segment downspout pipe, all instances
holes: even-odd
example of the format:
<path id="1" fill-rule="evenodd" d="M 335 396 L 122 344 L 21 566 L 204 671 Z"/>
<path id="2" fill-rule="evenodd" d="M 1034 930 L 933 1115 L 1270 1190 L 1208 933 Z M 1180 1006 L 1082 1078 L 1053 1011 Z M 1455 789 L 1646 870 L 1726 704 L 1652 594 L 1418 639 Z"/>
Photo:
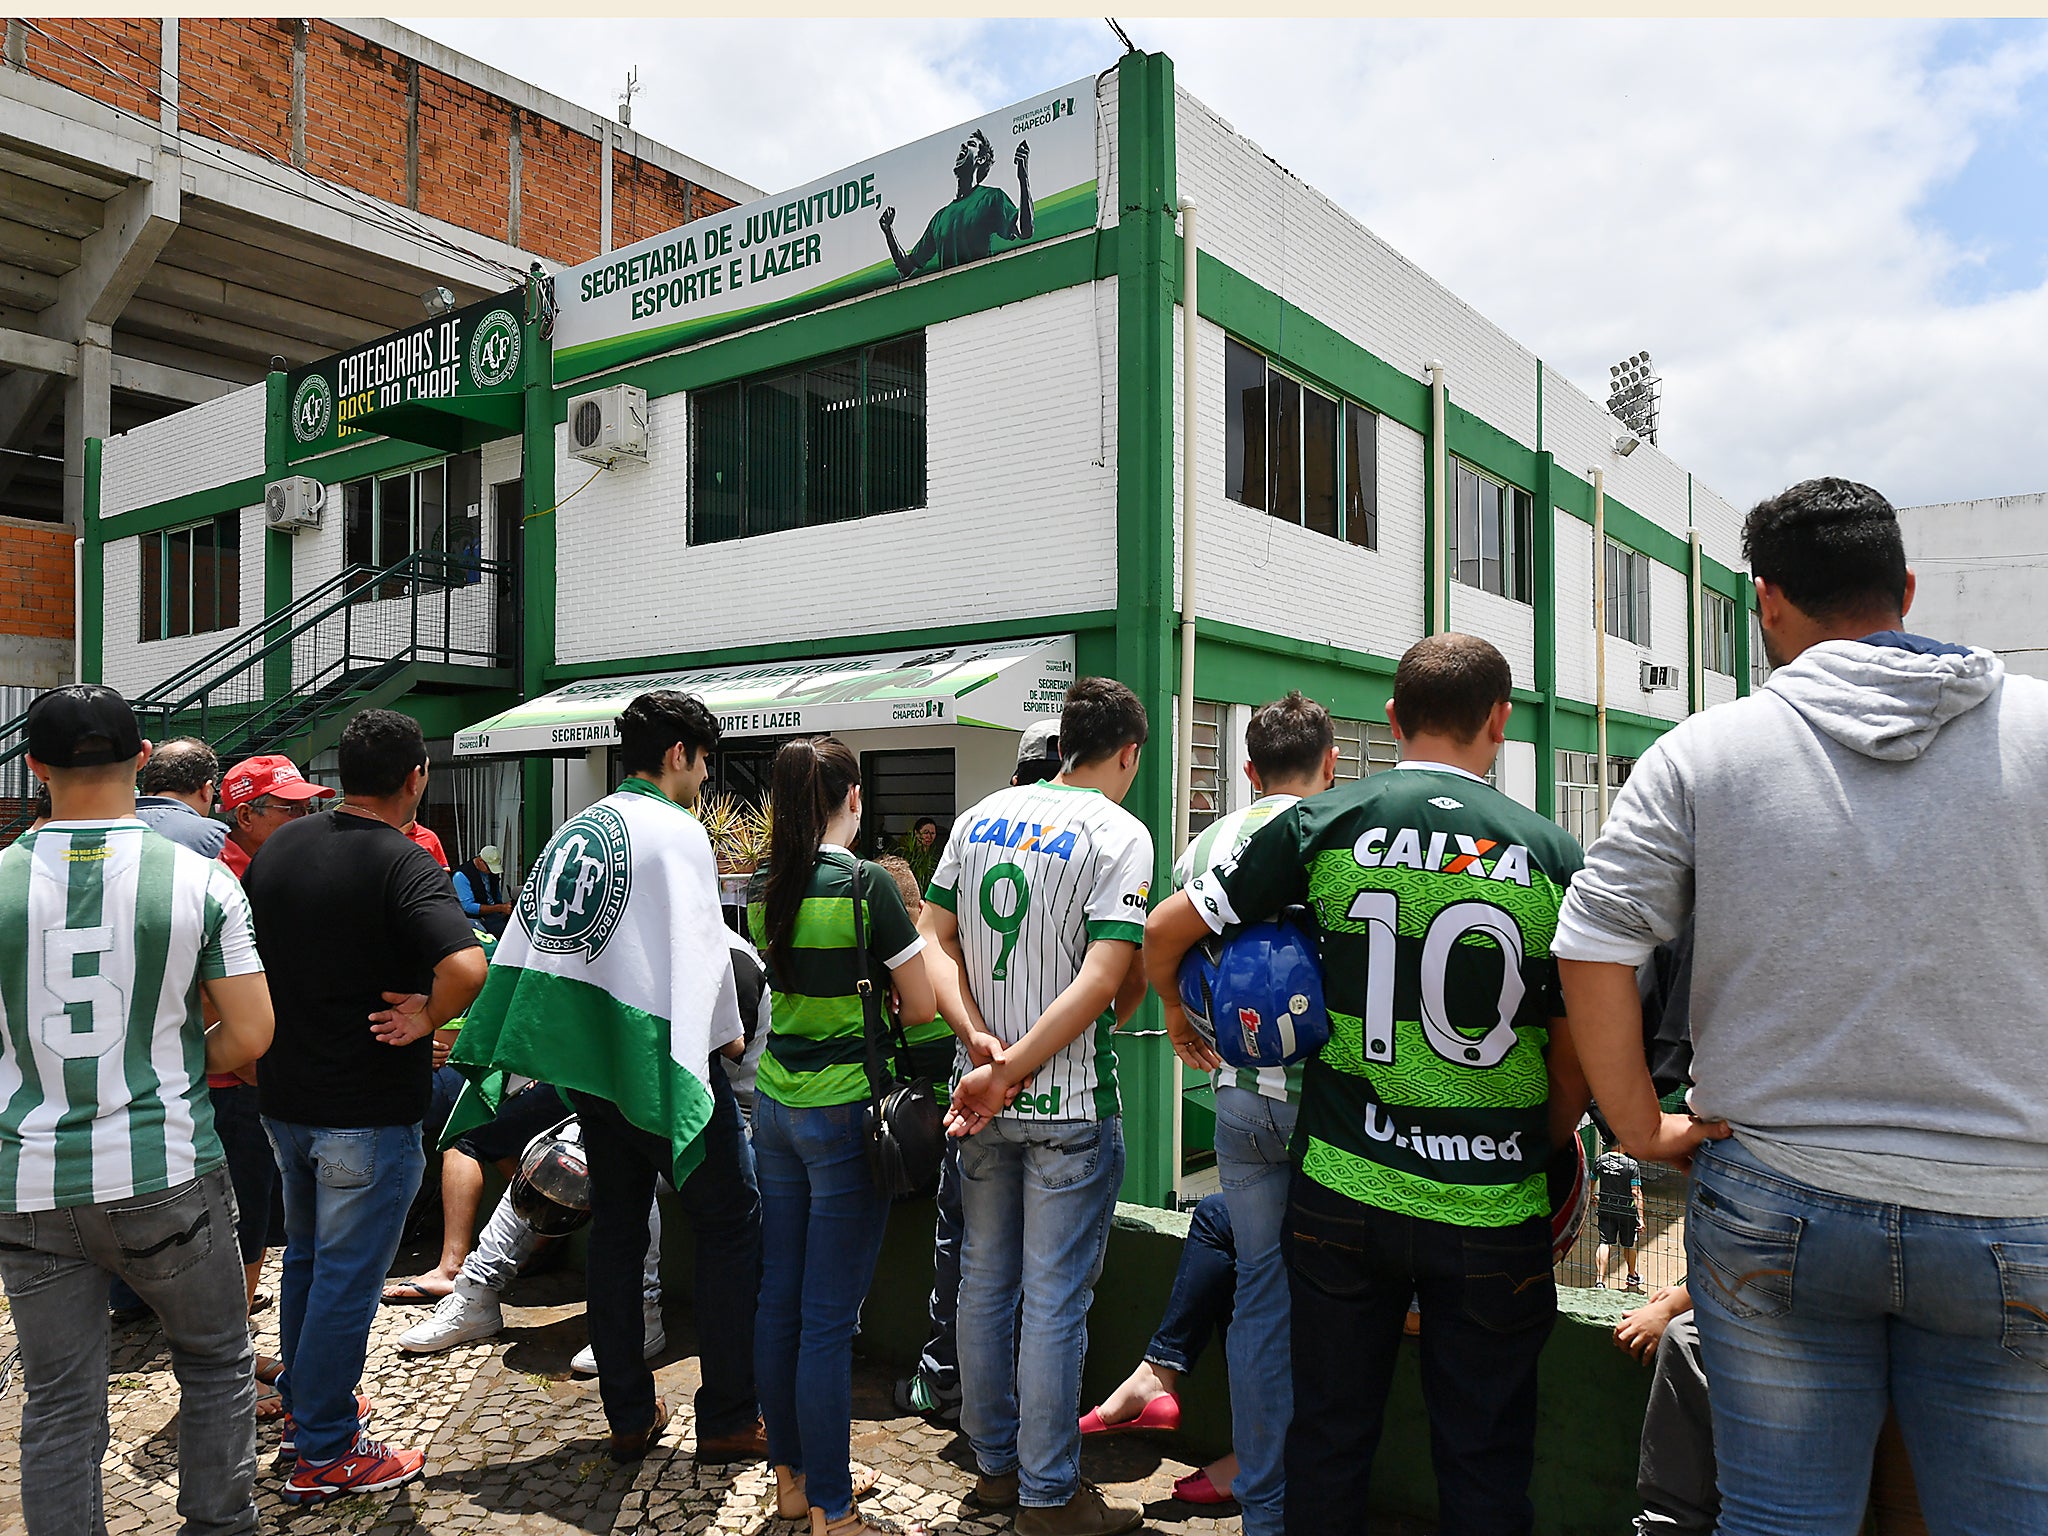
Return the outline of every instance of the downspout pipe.
<path id="1" fill-rule="evenodd" d="M 1690 713 L 1706 708 L 1704 684 L 1705 678 L 1705 647 L 1710 641 L 1705 629 L 1703 607 L 1703 575 L 1702 544 L 1697 527 L 1688 530 L 1689 562 L 1690 635 L 1692 639 L 1689 658 L 1690 663 L 1688 684 Z"/>
<path id="2" fill-rule="evenodd" d="M 1596 695 L 1596 768 L 1598 819 L 1602 828 L 1609 810 L 1608 739 L 1608 708 L 1606 604 L 1607 600 L 1604 468 L 1596 465 L 1590 470 L 1594 496 L 1594 608 Z"/>
<path id="3" fill-rule="evenodd" d="M 74 606 L 73 613 L 72 682 L 84 682 L 84 640 L 86 611 L 85 600 L 85 540 L 82 536 L 74 539 Z M 97 507 L 87 507 L 87 516 L 97 517 Z"/>
<path id="4" fill-rule="evenodd" d="M 1449 630 L 1449 574 L 1447 570 L 1447 521 L 1446 512 L 1448 475 L 1445 364 L 1433 358 L 1424 364 L 1428 376 L 1430 444 L 1429 448 L 1433 469 L 1429 511 L 1429 534 L 1432 572 L 1429 608 L 1429 632 L 1436 635 Z"/>
<path id="5" fill-rule="evenodd" d="M 1181 526 L 1179 725 L 1174 803 L 1174 855 L 1188 845 L 1192 803 L 1193 711 L 1195 701 L 1198 394 L 1197 207 L 1192 200 L 1181 202 L 1183 272 L 1180 300 L 1182 325 Z M 1184 1160 L 1184 1088 L 1181 1061 L 1169 1049 L 1165 1064 L 1170 1075 L 1171 1137 L 1170 1189 L 1173 1209 L 1180 1209 Z"/>
<path id="6" fill-rule="evenodd" d="M 1195 700 L 1198 388 L 1197 237 L 1197 206 L 1191 201 L 1181 202 L 1183 263 L 1181 305 L 1183 351 L 1182 378 L 1180 563 L 1180 730 L 1178 734 L 1173 848 L 1176 853 L 1187 846 L 1191 816 L 1193 755 L 1192 744 L 1192 712 Z"/>

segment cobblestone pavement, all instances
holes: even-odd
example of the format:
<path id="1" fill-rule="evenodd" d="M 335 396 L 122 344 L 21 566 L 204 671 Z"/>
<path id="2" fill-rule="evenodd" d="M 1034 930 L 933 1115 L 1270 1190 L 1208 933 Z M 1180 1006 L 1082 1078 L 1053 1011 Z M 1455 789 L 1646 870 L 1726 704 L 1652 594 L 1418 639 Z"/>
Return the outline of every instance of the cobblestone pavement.
<path id="1" fill-rule="evenodd" d="M 672 1316 L 669 1349 L 657 1362 L 658 1387 L 676 1414 L 665 1440 L 638 1467 L 616 1468 L 603 1453 L 605 1427 L 594 1381 L 570 1376 L 567 1362 L 586 1341 L 580 1272 L 568 1271 L 525 1278 L 509 1293 L 504 1334 L 436 1356 L 405 1356 L 396 1338 L 426 1312 L 419 1306 L 383 1307 L 373 1329 L 364 1387 L 376 1406 L 375 1435 L 428 1453 L 426 1478 L 404 1489 L 294 1510 L 276 1496 L 284 1474 L 273 1426 L 259 1426 L 258 1504 L 262 1528 L 302 1536 L 397 1536 L 411 1532 L 674 1533 L 678 1536 L 797 1536 L 800 1527 L 775 1519 L 767 1468 L 697 1466 L 690 1403 L 699 1378 L 689 1330 Z M 115 1329 L 110 1344 L 110 1445 L 103 1464 L 108 1530 L 118 1536 L 176 1529 L 176 1389 L 162 1332 L 148 1322 Z M 929 1526 L 935 1536 L 1008 1536 L 1009 1518 L 977 1515 L 960 1498 L 973 1479 L 965 1439 L 893 1410 L 887 1371 L 856 1360 L 853 1454 L 881 1471 L 880 1486 L 863 1507 Z M 1083 1472 L 1107 1487 L 1145 1500 L 1150 1528 L 1180 1536 L 1223 1536 L 1238 1529 L 1234 1505 L 1203 1511 L 1171 1499 L 1172 1481 L 1193 1469 L 1171 1457 L 1172 1440 L 1140 1435 L 1089 1444 Z M 18 1376 L 0 1395 L 0 1536 L 20 1536 L 18 1438 L 22 1391 Z M 258 1348 L 277 1353 L 277 1312 L 273 1305 L 257 1315 Z M 0 1362 L 15 1349 L 11 1317 L 0 1311 Z M 1424 1527 L 1376 1520 L 1387 1536 L 1423 1536 Z M 264 1284 L 274 1292 L 277 1251 Z"/>

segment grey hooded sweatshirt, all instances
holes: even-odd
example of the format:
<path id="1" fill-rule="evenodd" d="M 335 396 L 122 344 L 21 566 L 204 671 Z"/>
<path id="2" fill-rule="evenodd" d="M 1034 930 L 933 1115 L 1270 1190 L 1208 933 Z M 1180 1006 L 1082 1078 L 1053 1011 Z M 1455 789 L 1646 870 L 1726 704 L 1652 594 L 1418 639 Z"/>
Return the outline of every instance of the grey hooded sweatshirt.
<path id="1" fill-rule="evenodd" d="M 1636 765 L 1565 901 L 1553 950 L 1561 958 L 1637 965 L 1693 915 L 1697 929 L 1691 1003 L 1695 1113 L 1728 1122 L 1756 1158 L 1793 1179 L 1850 1197 L 1988 1218 L 2048 1214 L 2048 682 L 2008 675 L 1996 655 L 1886 635 L 1900 644 L 1825 641 L 1773 673 L 1761 692 L 1691 717 L 1658 741 Z"/>

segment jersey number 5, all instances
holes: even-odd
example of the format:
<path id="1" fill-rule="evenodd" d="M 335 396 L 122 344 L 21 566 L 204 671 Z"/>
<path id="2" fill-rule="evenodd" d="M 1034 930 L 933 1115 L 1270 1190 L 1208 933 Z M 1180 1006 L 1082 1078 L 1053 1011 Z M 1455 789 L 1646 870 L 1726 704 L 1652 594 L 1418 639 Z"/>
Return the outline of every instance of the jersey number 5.
<path id="1" fill-rule="evenodd" d="M 1007 967 L 1029 907 L 1030 892 L 1026 876 L 1019 866 L 1006 862 L 991 867 L 984 876 L 979 890 L 979 905 L 981 916 L 989 928 L 1003 937 L 1002 946 L 991 972 L 992 981 L 1007 980 Z M 999 911 L 995 898 L 997 887 L 1008 884 L 1013 890 L 1011 910 L 1006 913 Z"/>
<path id="2" fill-rule="evenodd" d="M 1420 967 L 1420 1008 L 1423 1030 L 1432 1048 L 1446 1060 L 1462 1066 L 1489 1068 L 1503 1060 L 1518 1040 L 1511 1023 L 1526 993 L 1521 971 L 1524 955 L 1520 929 L 1506 912 L 1490 903 L 1471 901 L 1448 904 L 1433 918 L 1425 932 Z M 1394 997 L 1398 895 L 1385 891 L 1361 891 L 1354 900 L 1346 917 L 1367 924 L 1368 948 L 1363 1053 L 1366 1060 L 1390 1065 L 1395 1059 Z M 1504 960 L 1495 1022 L 1476 1040 L 1452 1025 L 1446 1001 L 1446 973 L 1457 944 L 1469 934 L 1480 934 L 1498 943 Z"/>
<path id="3" fill-rule="evenodd" d="M 42 934 L 44 991 L 61 1005 L 44 1016 L 41 1025 L 45 1046 L 62 1059 L 83 1059 L 101 1056 L 125 1038 L 127 999 L 120 985 L 105 974 L 74 975 L 76 957 L 82 954 L 108 954 L 114 947 L 113 928 L 103 925 L 88 929 L 50 928 Z M 76 1027 L 78 1009 L 84 1009 L 90 1025 L 82 1031 Z"/>

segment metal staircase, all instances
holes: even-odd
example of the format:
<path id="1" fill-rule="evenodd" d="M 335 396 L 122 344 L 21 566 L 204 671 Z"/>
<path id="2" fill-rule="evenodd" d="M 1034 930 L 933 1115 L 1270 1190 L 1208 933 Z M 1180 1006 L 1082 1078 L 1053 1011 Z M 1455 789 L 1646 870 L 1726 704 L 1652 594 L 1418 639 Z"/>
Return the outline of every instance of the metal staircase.
<path id="1" fill-rule="evenodd" d="M 226 765 L 261 752 L 302 760 L 333 746 L 348 718 L 361 709 L 389 705 L 416 687 L 465 690 L 511 685 L 517 652 L 517 609 L 501 563 L 428 550 L 416 552 L 388 567 L 351 566 L 279 611 L 249 625 L 212 652 L 130 700 L 146 737 L 157 741 L 189 735 L 209 742 Z M 26 713 L 0 724 L 0 783 L 24 773 Z M 27 824 L 26 807 L 10 826 L 0 826 L 0 841 Z"/>

